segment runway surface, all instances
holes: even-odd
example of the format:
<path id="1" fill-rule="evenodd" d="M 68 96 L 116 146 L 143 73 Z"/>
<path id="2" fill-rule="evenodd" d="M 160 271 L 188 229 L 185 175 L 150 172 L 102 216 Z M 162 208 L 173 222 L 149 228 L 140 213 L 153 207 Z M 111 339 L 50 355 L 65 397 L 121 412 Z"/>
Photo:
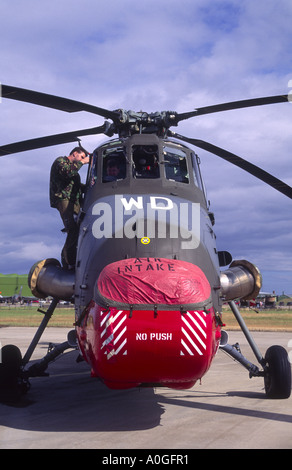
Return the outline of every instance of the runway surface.
<path id="1" fill-rule="evenodd" d="M 117 391 L 109 390 L 99 381 L 90 377 L 89 368 L 85 362 L 76 363 L 77 351 L 72 351 L 64 354 L 47 368 L 51 376 L 31 379 L 31 389 L 19 405 L 0 405 L 0 449 L 9 449 L 172 449 L 172 451 L 183 449 L 292 449 L 292 397 L 285 400 L 268 400 L 265 395 L 263 378 L 249 378 L 247 371 L 221 351 L 217 354 L 209 371 L 203 379 L 190 390 L 178 391 L 165 388 L 146 388 Z M 0 345 L 17 344 L 24 355 L 36 328 L 10 328 L 0 328 Z M 263 356 L 269 346 L 279 344 L 291 351 L 292 333 L 276 332 L 254 332 L 253 336 Z M 47 328 L 31 360 L 43 357 L 50 342 L 62 342 L 66 340 L 67 330 L 60 328 Z M 229 332 L 229 344 L 239 342 L 243 354 L 253 362 L 258 364 L 241 332 Z"/>

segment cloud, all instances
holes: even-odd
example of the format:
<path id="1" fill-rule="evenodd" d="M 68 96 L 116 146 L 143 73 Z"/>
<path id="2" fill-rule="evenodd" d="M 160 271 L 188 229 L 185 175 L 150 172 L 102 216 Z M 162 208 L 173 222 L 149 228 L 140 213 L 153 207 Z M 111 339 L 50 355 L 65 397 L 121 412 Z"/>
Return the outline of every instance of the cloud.
<path id="1" fill-rule="evenodd" d="M 33 242 L 29 242 L 27 241 L 23 243 L 17 243 L 15 244 L 10 242 L 1 244 L 5 250 L 4 260 L 8 263 L 17 259 L 21 262 L 24 261 L 31 261 L 32 259 L 36 259 L 36 261 L 47 258 L 52 257 L 52 253 L 59 253 L 60 245 L 48 245 L 43 241 Z"/>

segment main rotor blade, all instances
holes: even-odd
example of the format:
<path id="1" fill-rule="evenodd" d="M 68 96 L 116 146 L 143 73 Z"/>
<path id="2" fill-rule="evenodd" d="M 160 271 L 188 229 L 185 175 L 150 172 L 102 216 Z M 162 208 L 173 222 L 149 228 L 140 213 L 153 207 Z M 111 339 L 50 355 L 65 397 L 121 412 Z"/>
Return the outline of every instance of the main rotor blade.
<path id="1" fill-rule="evenodd" d="M 0 146 L 0 156 L 3 156 L 30 150 L 52 146 L 77 141 L 79 141 L 79 136 L 94 135 L 104 133 L 107 127 L 106 124 L 102 126 L 88 129 L 80 130 L 59 134 L 38 138 L 28 140 L 14 143 L 2 146 Z"/>
<path id="2" fill-rule="evenodd" d="M 2 97 L 9 99 L 26 102 L 63 111 L 70 113 L 84 111 L 99 115 L 109 119 L 115 120 L 119 117 L 119 113 L 111 111 L 95 106 L 73 100 L 52 95 L 21 88 L 6 85 L 2 84 Z"/>
<path id="3" fill-rule="evenodd" d="M 276 95 L 278 96 L 273 96 L 251 99 L 237 101 L 224 103 L 205 107 L 198 108 L 193 111 L 185 113 L 177 113 L 177 122 L 186 119 L 196 116 L 213 113 L 224 111 L 244 108 L 248 107 L 252 107 L 285 102 L 289 101 L 288 99 L 288 95 Z"/>
<path id="4" fill-rule="evenodd" d="M 179 134 L 169 131 L 168 134 L 174 137 L 187 142 L 191 144 L 207 151 L 214 154 L 246 171 L 269 185 L 283 194 L 292 199 L 292 188 L 288 185 L 264 170 L 240 157 L 232 153 L 205 141 L 201 140 L 188 138 Z"/>

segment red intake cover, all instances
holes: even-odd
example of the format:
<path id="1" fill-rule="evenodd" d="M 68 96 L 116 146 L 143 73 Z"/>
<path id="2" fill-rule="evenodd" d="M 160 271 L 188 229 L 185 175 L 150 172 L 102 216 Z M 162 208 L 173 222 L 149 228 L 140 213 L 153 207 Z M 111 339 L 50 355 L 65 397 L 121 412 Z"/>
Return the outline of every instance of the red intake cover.
<path id="1" fill-rule="evenodd" d="M 200 268 L 186 261 L 165 259 L 161 258 L 133 258 L 112 263 L 105 267 L 98 278 L 97 289 L 98 300 L 103 300 L 103 303 L 111 305 L 147 305 L 151 304 L 172 306 L 176 305 L 193 304 L 205 304 L 210 299 L 211 291 L 210 285 L 206 277 Z"/>

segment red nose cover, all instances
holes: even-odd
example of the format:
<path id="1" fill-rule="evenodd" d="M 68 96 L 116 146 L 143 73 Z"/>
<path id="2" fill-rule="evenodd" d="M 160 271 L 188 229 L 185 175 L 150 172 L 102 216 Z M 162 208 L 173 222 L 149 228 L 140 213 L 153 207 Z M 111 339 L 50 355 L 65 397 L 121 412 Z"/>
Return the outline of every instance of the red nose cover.
<path id="1" fill-rule="evenodd" d="M 210 298 L 211 290 L 210 285 L 205 275 L 199 267 L 185 261 L 160 258 L 138 258 L 123 260 L 107 265 L 101 273 L 98 279 L 97 287 L 98 303 L 108 304 L 113 306 L 132 305 L 167 305 L 167 306 L 196 304 L 197 309 L 199 305 L 205 307 Z"/>
<path id="2" fill-rule="evenodd" d="M 210 284 L 200 268 L 185 261 L 156 258 L 135 258 L 115 262 L 105 267 L 98 278 L 93 300 L 86 309 L 82 327 L 78 329 L 79 342 L 85 358 L 92 365 L 92 374 L 100 377 L 109 388 L 127 388 L 143 384 L 157 383 L 174 388 L 189 388 L 206 372 L 217 349 L 219 340 L 215 334 L 214 311 L 212 306 Z"/>

